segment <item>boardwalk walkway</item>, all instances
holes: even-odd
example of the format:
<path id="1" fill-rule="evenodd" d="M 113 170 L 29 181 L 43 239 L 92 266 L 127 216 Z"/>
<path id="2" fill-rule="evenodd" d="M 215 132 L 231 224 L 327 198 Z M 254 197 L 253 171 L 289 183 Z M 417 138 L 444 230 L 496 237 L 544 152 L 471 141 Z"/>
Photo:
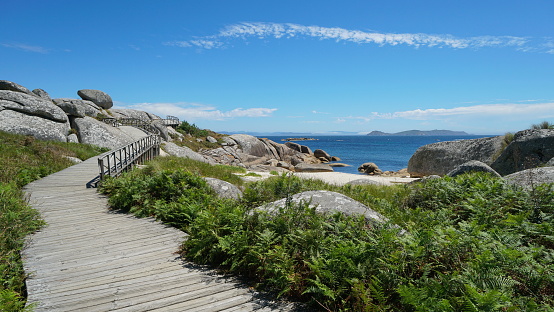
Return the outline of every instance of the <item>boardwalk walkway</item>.
<path id="1" fill-rule="evenodd" d="M 30 204 L 40 212 L 48 225 L 38 232 L 30 236 L 23 255 L 25 272 L 31 276 L 27 279 L 28 302 L 36 304 L 35 311 L 240 311 L 292 311 L 292 305 L 272 304 L 259 298 L 247 288 L 199 267 L 182 261 L 176 253 L 185 233 L 148 219 L 138 219 L 129 215 L 110 212 L 107 208 L 107 198 L 84 186 L 98 174 L 97 157 L 84 162 L 29 184 L 24 189 L 30 196 Z"/>

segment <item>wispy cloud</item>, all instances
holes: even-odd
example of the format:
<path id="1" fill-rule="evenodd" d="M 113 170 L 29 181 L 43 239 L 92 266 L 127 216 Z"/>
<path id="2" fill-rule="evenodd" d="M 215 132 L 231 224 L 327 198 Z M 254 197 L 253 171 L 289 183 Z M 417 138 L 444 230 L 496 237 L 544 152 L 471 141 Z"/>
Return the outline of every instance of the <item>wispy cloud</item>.
<path id="1" fill-rule="evenodd" d="M 24 51 L 38 53 L 45 54 L 49 52 L 49 49 L 43 48 L 45 47 L 35 46 L 29 45 L 21 43 L 1 43 L 0 45 L 4 47 L 16 49 Z"/>
<path id="2" fill-rule="evenodd" d="M 312 110 L 312 113 L 315 114 L 331 114 L 327 112 L 319 112 L 321 111 Z"/>
<path id="3" fill-rule="evenodd" d="M 278 109 L 272 108 L 247 108 L 249 109 L 238 108 L 227 111 L 222 111 L 212 106 L 200 104 L 180 102 L 182 103 L 141 103 L 128 105 L 120 103 L 116 106 L 121 106 L 128 108 L 143 110 L 162 116 L 169 115 L 173 115 L 186 120 L 196 120 L 200 119 L 209 120 L 224 120 L 232 118 L 246 117 L 253 118 L 269 116 Z"/>
<path id="4" fill-rule="evenodd" d="M 347 119 L 356 119 L 364 121 L 369 121 L 377 119 L 399 119 L 422 120 L 433 120 L 452 117 L 461 117 L 465 116 L 478 118 L 496 116 L 524 116 L 534 115 L 546 118 L 554 116 L 554 103 L 538 103 L 534 104 L 486 104 L 453 108 L 421 109 L 389 113 L 383 113 L 373 112 L 366 116 L 357 116 L 341 117 L 337 119 L 341 121 Z"/>
<path id="5" fill-rule="evenodd" d="M 259 23 L 241 23 L 227 26 L 218 33 L 214 35 L 195 38 L 191 40 L 169 42 L 165 44 L 182 47 L 193 47 L 207 49 L 223 48 L 229 45 L 232 39 L 240 39 L 245 40 L 249 38 L 264 39 L 272 38 L 276 39 L 305 38 L 314 38 L 322 40 L 334 40 L 338 42 L 350 42 L 360 44 L 375 44 L 381 46 L 388 46 L 405 45 L 415 47 L 445 47 L 458 49 L 492 47 L 513 47 L 522 51 L 540 51 L 549 53 L 554 50 L 550 45 L 552 38 L 544 38 L 543 43 L 533 44 L 531 38 L 514 36 L 481 36 L 462 38 L 447 34 L 403 33 L 383 33 L 368 31 L 355 30 L 333 27 L 309 26 L 287 23 Z"/>

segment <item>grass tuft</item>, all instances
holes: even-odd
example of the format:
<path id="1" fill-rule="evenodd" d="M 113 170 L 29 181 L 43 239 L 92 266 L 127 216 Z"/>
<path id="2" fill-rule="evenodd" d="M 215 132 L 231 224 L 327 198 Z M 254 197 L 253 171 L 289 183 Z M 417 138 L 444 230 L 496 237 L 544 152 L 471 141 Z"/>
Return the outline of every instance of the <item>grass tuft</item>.
<path id="1" fill-rule="evenodd" d="M 37 140 L 32 137 L 6 133 L 0 131 L 0 163 L 2 167 L 0 171 L 0 311 L 27 311 L 33 307 L 25 307 L 25 276 L 19 252 L 23 247 L 25 236 L 37 230 L 44 224 L 37 211 L 31 208 L 24 197 L 21 187 L 35 180 L 73 165 L 65 156 L 77 157 L 84 160 L 105 151 L 105 149 L 89 145 L 44 141 Z"/>

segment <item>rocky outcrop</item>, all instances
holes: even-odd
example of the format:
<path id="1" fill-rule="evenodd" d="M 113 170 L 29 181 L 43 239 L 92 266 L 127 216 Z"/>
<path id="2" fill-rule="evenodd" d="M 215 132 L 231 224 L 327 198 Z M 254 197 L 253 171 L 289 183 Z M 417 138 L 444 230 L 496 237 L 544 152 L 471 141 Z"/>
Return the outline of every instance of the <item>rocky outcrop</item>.
<path id="1" fill-rule="evenodd" d="M 10 81 L 4 80 L 0 80 L 0 90 L 12 91 L 15 92 L 24 93 L 30 95 L 34 95 L 30 90 L 16 83 Z"/>
<path id="2" fill-rule="evenodd" d="M 112 149 L 114 149 L 131 143 L 135 140 L 124 132 L 117 128 L 108 125 L 91 117 L 87 116 L 83 118 L 75 118 L 73 122 L 73 126 L 77 131 L 80 143 L 91 144 Z"/>
<path id="3" fill-rule="evenodd" d="M 199 161 L 207 163 L 214 164 L 213 160 L 209 159 L 200 154 L 195 152 L 191 149 L 187 147 L 182 147 L 170 142 L 165 142 L 162 147 L 164 151 L 171 155 L 179 157 L 188 158 Z"/>
<path id="4" fill-rule="evenodd" d="M 157 119 L 161 119 L 159 116 L 143 111 L 131 109 L 110 109 L 110 111 L 113 115 L 113 117 L 118 119 L 123 118 L 132 118 L 141 120 L 146 121 L 151 121 Z"/>
<path id="5" fill-rule="evenodd" d="M 210 143 L 214 143 L 214 144 L 218 142 L 216 138 L 215 140 L 215 138 L 211 136 L 207 136 L 206 138 L 206 142 L 207 141 Z"/>
<path id="6" fill-rule="evenodd" d="M 472 160 L 461 165 L 456 168 L 448 173 L 447 176 L 454 177 L 465 173 L 474 172 L 485 172 L 497 177 L 502 177 L 496 171 L 486 164 L 482 162 L 474 160 Z"/>
<path id="7" fill-rule="evenodd" d="M 332 172 L 334 171 L 332 167 L 326 164 L 316 164 L 300 163 L 295 166 L 294 167 L 294 171 L 297 172 Z"/>
<path id="8" fill-rule="evenodd" d="M 71 116 L 82 117 L 87 116 L 95 118 L 100 113 L 102 109 L 91 101 L 74 99 L 64 98 L 57 98 L 52 101 L 59 107 L 67 114 Z"/>
<path id="9" fill-rule="evenodd" d="M 423 146 L 418 149 L 410 159 L 408 163 L 408 171 L 412 177 L 421 177 L 431 175 L 444 175 L 466 162 L 472 160 L 477 160 L 489 165 L 493 163 L 493 158 L 501 148 L 503 136 L 485 138 L 454 141 L 439 142 Z"/>
<path id="10" fill-rule="evenodd" d="M 508 183 L 515 184 L 523 187 L 529 189 L 531 189 L 541 184 L 546 183 L 554 183 L 554 167 L 540 167 L 536 168 L 528 169 L 514 173 L 513 173 L 504 177 Z"/>
<path id="11" fill-rule="evenodd" d="M 51 140 L 55 141 L 66 142 L 70 127 L 68 122 L 58 122 L 37 116 L 29 115 L 11 110 L 6 109 L 4 110 L 0 110 L 0 130 L 11 133 L 32 136 L 40 140 Z"/>
<path id="12" fill-rule="evenodd" d="M 214 178 L 210 178 L 206 177 L 204 179 L 207 183 L 214 191 L 218 197 L 223 198 L 238 200 L 242 197 L 242 192 L 239 188 L 232 184 L 228 182 Z"/>
<path id="13" fill-rule="evenodd" d="M 160 137 L 165 141 L 171 141 L 171 138 L 168 131 L 168 128 L 172 128 L 164 125 L 163 122 L 157 120 L 153 120 L 151 123 L 152 126 L 156 128 L 159 132 Z"/>
<path id="14" fill-rule="evenodd" d="M 113 102 L 111 97 L 107 94 L 105 92 L 98 90 L 84 89 L 82 90 L 78 90 L 77 94 L 84 100 L 92 101 L 94 103 L 100 107 L 104 109 L 109 109 L 113 106 Z"/>
<path id="15" fill-rule="evenodd" d="M 490 166 L 503 176 L 523 170 L 540 166 L 545 164 L 554 157 L 554 129 L 533 129 L 518 132 L 515 134 L 513 140 L 500 155 Z"/>
<path id="16" fill-rule="evenodd" d="M 309 207 L 313 208 L 320 213 L 334 213 L 339 212 L 349 216 L 356 216 L 363 215 L 367 220 L 374 221 L 381 223 L 386 222 L 386 218 L 364 205 L 346 196 L 339 193 L 328 191 L 308 191 L 291 196 L 291 202 L 297 204 L 309 204 Z M 281 208 L 285 207 L 289 199 L 282 199 L 255 209 L 266 211 L 270 213 L 276 213 Z"/>
<path id="17" fill-rule="evenodd" d="M 0 130 L 12 133 L 26 135 L 30 135 L 42 140 L 52 140 L 65 142 L 70 129 L 68 119 L 64 112 L 50 101 L 45 100 L 35 95 L 31 92 L 27 92 L 0 90 Z M 4 80 L 4 87 L 15 85 L 24 88 L 16 84 L 10 84 Z M 21 89 L 13 87 L 12 89 Z"/>
<path id="18" fill-rule="evenodd" d="M 273 163 L 277 164 L 281 161 L 282 168 L 293 166 L 302 163 L 319 163 L 319 161 L 312 156 L 294 150 L 284 144 L 280 144 L 270 140 L 243 134 L 237 134 L 222 138 L 222 147 L 214 149 L 204 150 L 200 152 L 206 156 L 213 159 L 218 163 L 251 168 L 255 167 L 258 169 L 262 166 L 268 166 L 272 167 Z"/>
<path id="19" fill-rule="evenodd" d="M 373 175 L 380 175 L 383 173 L 382 170 L 380 170 L 376 164 L 371 162 L 367 162 L 358 167 L 358 171 L 366 174 Z"/>
<path id="20" fill-rule="evenodd" d="M 313 153 L 316 158 L 320 159 L 324 159 L 331 162 L 332 156 L 328 154 L 328 153 L 321 149 L 315 149 Z"/>
<path id="21" fill-rule="evenodd" d="M 47 92 L 42 89 L 36 89 L 32 90 L 32 93 L 41 98 L 48 101 L 52 101 L 51 97 L 50 96 Z"/>
<path id="22" fill-rule="evenodd" d="M 66 114 L 58 107 L 51 102 L 43 100 L 42 98 L 24 93 L 12 91 L 0 90 L 0 109 L 4 110 L 4 109 L 16 111 L 26 115 L 35 116 L 63 123 L 68 121 Z"/>
<path id="23" fill-rule="evenodd" d="M 67 136 L 67 142 L 74 143 L 79 143 L 79 141 L 78 136 L 74 133 L 73 133 Z"/>
<path id="24" fill-rule="evenodd" d="M 545 166 L 550 167 L 554 167 L 554 157 L 550 159 L 545 165 Z"/>

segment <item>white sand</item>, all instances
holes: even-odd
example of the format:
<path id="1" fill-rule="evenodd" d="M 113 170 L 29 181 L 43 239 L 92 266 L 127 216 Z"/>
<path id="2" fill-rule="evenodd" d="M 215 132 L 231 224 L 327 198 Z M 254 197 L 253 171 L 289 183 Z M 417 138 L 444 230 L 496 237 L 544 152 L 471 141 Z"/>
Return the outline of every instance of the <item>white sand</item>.
<path id="1" fill-rule="evenodd" d="M 291 174 L 303 179 L 314 179 L 321 180 L 329 184 L 341 186 L 355 180 L 364 179 L 378 182 L 379 184 L 386 185 L 390 185 L 404 183 L 408 183 L 418 179 L 414 178 L 391 177 L 381 176 L 374 176 L 357 174 L 353 174 L 337 172 L 320 172 L 314 173 L 296 172 Z M 256 181 L 273 176 L 267 172 L 253 172 L 260 176 L 256 177 L 239 175 L 246 181 Z"/>
<path id="2" fill-rule="evenodd" d="M 304 179 L 316 179 L 321 180 L 329 184 L 341 186 L 346 184 L 352 181 L 362 179 L 374 181 L 384 185 L 390 185 L 402 183 L 407 183 L 419 179 L 413 178 L 392 177 L 380 176 L 374 176 L 353 174 L 337 172 L 327 172 L 309 173 L 297 172 L 299 173 L 294 173 L 294 175 Z"/>

